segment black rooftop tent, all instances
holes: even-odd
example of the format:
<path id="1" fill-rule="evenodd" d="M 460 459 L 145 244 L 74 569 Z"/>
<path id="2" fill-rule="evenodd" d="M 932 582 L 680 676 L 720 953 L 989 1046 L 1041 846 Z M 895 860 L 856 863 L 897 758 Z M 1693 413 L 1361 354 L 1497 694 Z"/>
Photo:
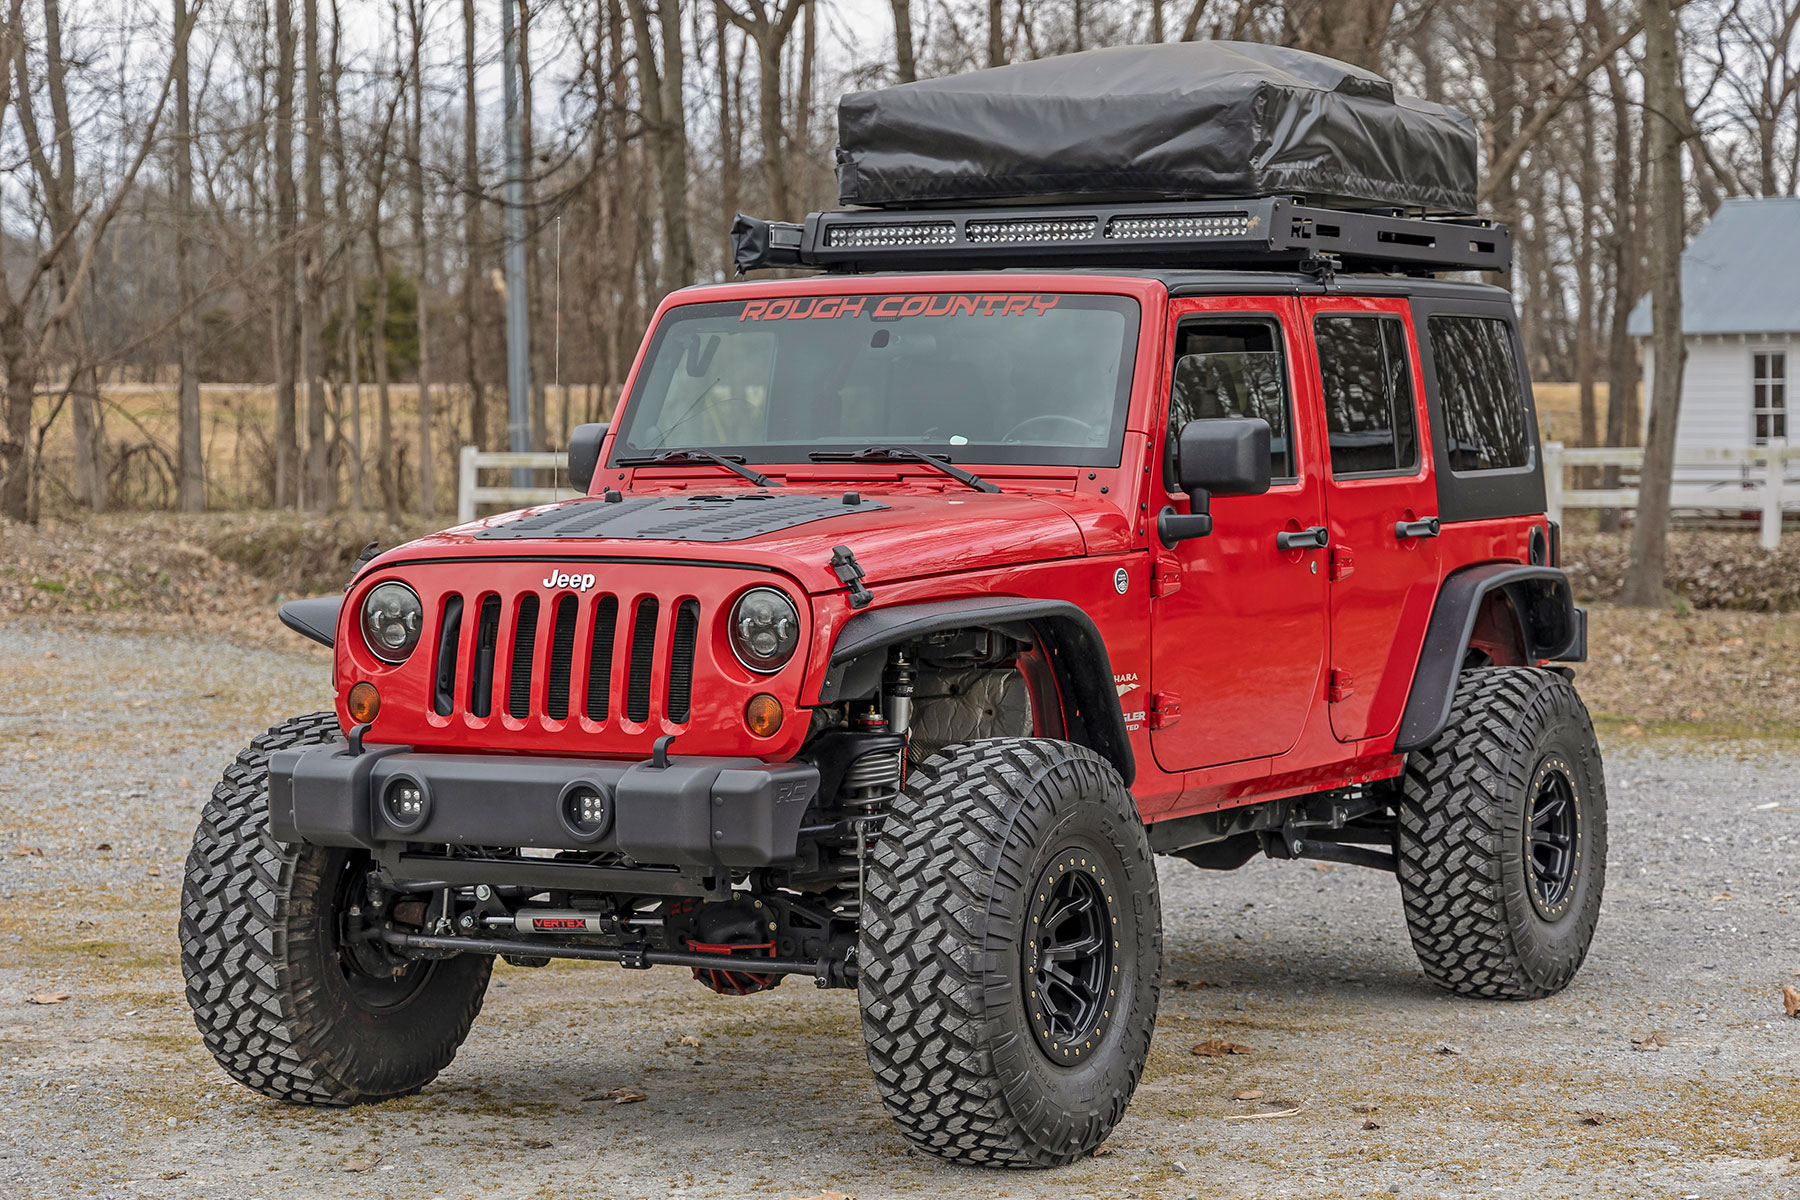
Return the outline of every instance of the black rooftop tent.
<path id="1" fill-rule="evenodd" d="M 1406 210 L 1422 214 L 1473 214 L 1477 196 L 1476 134 L 1470 118 L 1436 103 L 1396 96 L 1389 81 L 1363 69 L 1307 52 L 1253 43 L 1202 41 L 1100 49 L 843 96 L 839 106 L 838 180 L 841 204 L 859 206 L 910 207 L 1037 200 L 1189 200 L 1287 195 L 1332 208 Z"/>

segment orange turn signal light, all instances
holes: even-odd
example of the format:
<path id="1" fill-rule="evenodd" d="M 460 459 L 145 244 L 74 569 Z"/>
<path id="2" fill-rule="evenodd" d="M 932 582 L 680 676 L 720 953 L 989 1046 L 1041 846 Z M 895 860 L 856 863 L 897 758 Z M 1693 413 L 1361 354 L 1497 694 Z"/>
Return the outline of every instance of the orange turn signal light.
<path id="1" fill-rule="evenodd" d="M 380 697 L 377 688 L 371 683 L 364 681 L 356 684 L 351 688 L 347 698 L 346 707 L 354 724 L 368 724 L 374 720 L 380 709 Z"/>
<path id="2" fill-rule="evenodd" d="M 774 737 L 783 724 L 784 714 L 781 704 L 775 697 L 766 693 L 760 693 L 751 698 L 745 709 L 746 726 L 752 734 L 760 738 Z"/>

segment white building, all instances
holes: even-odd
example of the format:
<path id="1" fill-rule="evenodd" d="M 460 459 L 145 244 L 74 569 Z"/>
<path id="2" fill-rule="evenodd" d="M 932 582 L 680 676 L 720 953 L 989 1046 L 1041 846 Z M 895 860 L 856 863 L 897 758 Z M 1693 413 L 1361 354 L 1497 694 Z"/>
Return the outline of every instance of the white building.
<path id="1" fill-rule="evenodd" d="M 1757 486 L 1765 469 L 1759 464 L 1726 461 L 1700 466 L 1695 461 L 1765 444 L 1775 438 L 1800 439 L 1800 426 L 1788 429 L 1789 372 L 1800 368 L 1800 198 L 1728 199 L 1682 257 L 1682 324 L 1687 350 L 1678 430 L 1673 502 L 1677 508 L 1706 508 L 1709 496 L 1724 500 L 1729 493 Z M 1646 415 L 1654 364 L 1651 343 L 1651 303 L 1647 296 L 1630 315 L 1628 329 L 1643 345 Z M 1800 479 L 1800 464 L 1789 462 L 1787 479 Z M 1784 496 L 1790 509 L 1800 497 Z"/>

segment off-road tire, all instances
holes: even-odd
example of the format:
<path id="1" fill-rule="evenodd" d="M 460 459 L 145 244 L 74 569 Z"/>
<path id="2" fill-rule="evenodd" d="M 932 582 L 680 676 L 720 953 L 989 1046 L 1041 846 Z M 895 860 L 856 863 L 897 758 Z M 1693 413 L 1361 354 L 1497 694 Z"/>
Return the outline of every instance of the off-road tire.
<path id="1" fill-rule="evenodd" d="M 411 965 L 419 983 L 396 1006 L 372 1008 L 358 1000 L 335 951 L 339 880 L 354 867 L 346 850 L 284 845 L 267 828 L 268 756 L 279 749 L 325 743 L 342 736 L 334 713 L 298 716 L 270 729 L 240 752 L 214 789 L 195 834 L 184 876 L 180 936 L 187 997 L 204 1041 L 227 1075 L 272 1098 L 295 1103 L 341 1106 L 405 1096 L 425 1086 L 451 1061 L 480 1009 L 491 969 L 491 958 L 467 955 Z"/>
<path id="2" fill-rule="evenodd" d="M 887 1109 L 904 1135 L 920 1149 L 950 1162 L 997 1167 L 1034 1168 L 1067 1164 L 1100 1146 L 1124 1112 L 1145 1065 L 1156 1015 L 1161 959 L 1160 902 L 1151 851 L 1131 796 L 1111 765 L 1086 748 L 1044 739 L 1005 738 L 950 745 L 918 763 L 880 831 L 869 867 L 859 953 L 862 1022 L 868 1057 Z M 1035 994 L 1024 955 L 1039 943 L 1027 930 L 1027 918 L 1044 900 L 1042 883 L 1059 896 L 1059 866 L 1088 875 L 1075 883 L 1108 902 L 1097 923 L 1115 932 L 1099 977 L 1114 980 L 1088 1045 L 1067 1045 L 1055 1063 L 1026 1012 Z"/>
<path id="3" fill-rule="evenodd" d="M 1553 994 L 1569 984 L 1587 954 L 1596 927 L 1604 883 L 1606 852 L 1606 796 L 1600 753 L 1586 708 L 1568 680 L 1558 673 L 1537 668 L 1500 667 L 1466 671 L 1461 677 L 1449 723 L 1431 745 L 1410 755 L 1403 779 L 1396 845 L 1403 904 L 1415 950 L 1429 978 L 1456 994 L 1495 999 L 1535 999 Z M 1528 857 L 1528 824 L 1545 772 L 1566 775 L 1577 815 L 1572 829 L 1573 872 L 1556 904 L 1540 903 Z"/>

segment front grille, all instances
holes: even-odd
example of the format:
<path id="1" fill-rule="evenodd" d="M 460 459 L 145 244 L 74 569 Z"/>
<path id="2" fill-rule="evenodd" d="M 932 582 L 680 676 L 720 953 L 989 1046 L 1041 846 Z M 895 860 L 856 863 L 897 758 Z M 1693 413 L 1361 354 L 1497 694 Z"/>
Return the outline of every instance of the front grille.
<path id="1" fill-rule="evenodd" d="M 679 723 L 686 723 L 690 711 L 694 658 L 698 629 L 699 604 L 691 599 L 682 602 L 677 610 L 671 640 L 667 713 L 670 720 Z"/>
<path id="2" fill-rule="evenodd" d="M 638 604 L 633 626 L 626 706 L 627 719 L 641 723 L 648 720 L 650 688 L 657 618 L 659 606 L 656 597 L 644 597 Z"/>
<path id="3" fill-rule="evenodd" d="M 488 718 L 498 700 L 509 717 L 522 722 L 537 716 L 561 723 L 577 705 L 590 722 L 602 723 L 618 712 L 631 722 L 646 724 L 652 719 L 655 684 L 659 676 L 667 692 L 661 716 L 678 725 L 689 720 L 701 615 L 699 601 L 687 597 L 673 606 L 672 620 L 657 597 L 641 597 L 629 606 L 629 630 L 620 630 L 621 599 L 614 595 L 582 596 L 566 593 L 557 596 L 551 608 L 548 642 L 540 646 L 538 631 L 543 602 L 536 591 L 509 597 L 486 594 L 477 603 L 469 644 L 465 647 L 465 596 L 445 596 L 434 640 L 433 711 L 446 718 L 461 708 L 473 717 Z M 577 679 L 576 664 L 586 661 L 586 681 Z M 614 667 L 619 652 L 627 656 L 616 678 Z M 503 646 L 502 631 L 510 625 L 511 637 Z M 616 649 L 622 633 L 626 647 Z"/>
<path id="4" fill-rule="evenodd" d="M 558 599 L 555 611 L 545 703 L 546 714 L 553 720 L 564 720 L 568 717 L 570 676 L 572 665 L 578 601 L 573 595 L 564 595 Z"/>
<path id="5" fill-rule="evenodd" d="M 530 714 L 530 693 L 539 603 L 537 594 L 528 594 L 520 600 L 509 677 L 508 713 L 516 719 L 522 720 Z"/>

